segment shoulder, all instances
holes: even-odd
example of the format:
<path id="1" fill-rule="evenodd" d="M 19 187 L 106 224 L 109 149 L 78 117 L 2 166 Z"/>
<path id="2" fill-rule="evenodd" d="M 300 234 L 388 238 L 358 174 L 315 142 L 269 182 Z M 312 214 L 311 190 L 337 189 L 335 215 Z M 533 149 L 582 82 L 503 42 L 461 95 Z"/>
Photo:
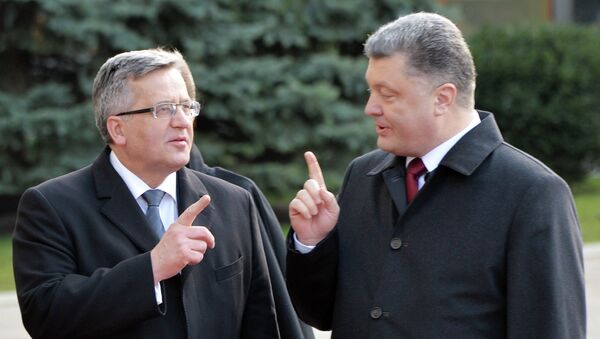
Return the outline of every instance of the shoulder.
<path id="1" fill-rule="evenodd" d="M 230 199 L 247 199 L 250 197 L 250 193 L 242 187 L 230 182 L 220 178 L 191 169 L 185 168 L 184 170 L 186 174 L 193 177 L 197 180 L 202 183 L 211 196 L 218 196 L 227 197 Z"/>
<path id="2" fill-rule="evenodd" d="M 391 154 L 380 149 L 375 149 L 352 160 L 349 167 L 355 170 L 366 171 L 366 172 L 370 171 L 386 162 L 392 161 L 391 160 L 396 157 L 392 154 Z"/>
<path id="3" fill-rule="evenodd" d="M 550 168 L 538 159 L 522 150 L 510 144 L 504 142 L 494 151 L 495 160 L 503 165 L 502 167 L 507 173 L 519 176 L 513 179 L 517 180 L 550 181 L 564 183 L 566 184 L 562 178 Z"/>
<path id="4" fill-rule="evenodd" d="M 43 195 L 58 195 L 68 197 L 76 198 L 76 195 L 82 194 L 82 192 L 91 191 L 93 180 L 93 178 L 90 166 L 87 166 L 83 168 L 45 181 L 35 186 L 29 188 L 24 192 L 35 191 L 39 192 Z"/>
<path id="5" fill-rule="evenodd" d="M 486 178 L 493 182 L 502 183 L 503 189 L 511 189 L 522 197 L 529 196 L 530 194 L 547 199 L 571 199 L 572 194 L 568 183 L 550 168 L 541 161 L 533 156 L 505 142 L 503 142 L 488 158 L 481 166 L 486 169 L 481 173 L 487 173 Z"/>
<path id="6" fill-rule="evenodd" d="M 17 212 L 19 216 L 18 219 L 22 222 L 25 215 L 37 218 L 45 218 L 51 215 L 72 214 L 81 210 L 86 206 L 91 206 L 96 199 L 91 171 L 88 167 L 48 180 L 25 190 L 20 198 Z"/>

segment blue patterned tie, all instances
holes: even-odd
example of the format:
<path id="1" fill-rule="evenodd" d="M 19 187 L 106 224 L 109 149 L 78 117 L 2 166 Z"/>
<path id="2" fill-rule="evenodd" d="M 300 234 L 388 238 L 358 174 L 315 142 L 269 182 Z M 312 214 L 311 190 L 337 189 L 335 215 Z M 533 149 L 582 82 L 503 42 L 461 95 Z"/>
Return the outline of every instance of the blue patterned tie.
<path id="1" fill-rule="evenodd" d="M 151 189 L 142 194 L 143 199 L 148 203 L 148 208 L 146 213 L 146 217 L 153 231 L 158 237 L 160 239 L 165 232 L 163 223 L 160 217 L 159 208 L 160 203 L 162 199 L 166 192 L 159 190 L 155 189 Z"/>

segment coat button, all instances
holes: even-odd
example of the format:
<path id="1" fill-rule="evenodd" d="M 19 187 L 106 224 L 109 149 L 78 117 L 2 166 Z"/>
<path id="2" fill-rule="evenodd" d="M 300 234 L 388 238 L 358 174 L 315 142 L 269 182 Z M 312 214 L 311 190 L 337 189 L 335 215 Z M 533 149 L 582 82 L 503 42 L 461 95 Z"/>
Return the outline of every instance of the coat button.
<path id="1" fill-rule="evenodd" d="M 371 318 L 376 319 L 380 318 L 382 315 L 382 309 L 380 307 L 376 307 L 372 309 L 370 313 Z"/>
<path id="2" fill-rule="evenodd" d="M 402 246 L 402 240 L 399 238 L 393 238 L 390 243 L 390 247 L 395 250 L 397 250 L 401 248 Z"/>

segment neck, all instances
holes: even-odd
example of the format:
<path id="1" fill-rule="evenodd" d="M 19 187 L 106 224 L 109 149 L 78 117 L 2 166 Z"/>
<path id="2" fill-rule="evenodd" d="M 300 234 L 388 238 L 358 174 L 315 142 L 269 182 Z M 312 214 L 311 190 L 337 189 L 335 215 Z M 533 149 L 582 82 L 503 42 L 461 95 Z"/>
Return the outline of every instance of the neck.
<path id="1" fill-rule="evenodd" d="M 179 169 L 172 169 L 162 168 L 143 166 L 138 162 L 131 158 L 127 156 L 127 154 L 117 147 L 110 147 L 116 156 L 121 163 L 126 168 L 139 178 L 151 188 L 155 188 L 159 186 L 166 178 L 170 174 L 178 170 Z"/>
<path id="2" fill-rule="evenodd" d="M 448 115 L 443 124 L 443 132 L 441 135 L 441 140 L 440 144 L 451 138 L 460 132 L 464 129 L 473 121 L 475 112 L 474 109 L 455 109 L 452 113 Z"/>

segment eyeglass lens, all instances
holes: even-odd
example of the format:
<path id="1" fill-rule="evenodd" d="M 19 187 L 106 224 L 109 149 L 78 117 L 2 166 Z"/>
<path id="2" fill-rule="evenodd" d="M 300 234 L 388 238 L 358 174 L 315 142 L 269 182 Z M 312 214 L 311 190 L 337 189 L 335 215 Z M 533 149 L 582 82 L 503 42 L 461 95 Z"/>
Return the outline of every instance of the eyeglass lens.
<path id="1" fill-rule="evenodd" d="M 156 105 L 154 113 L 157 118 L 170 118 L 174 116 L 177 112 L 177 107 L 180 106 L 185 116 L 190 117 L 194 117 L 198 115 L 200 109 L 200 105 L 195 102 L 189 103 L 183 103 L 179 104 L 171 103 L 163 103 Z"/>

